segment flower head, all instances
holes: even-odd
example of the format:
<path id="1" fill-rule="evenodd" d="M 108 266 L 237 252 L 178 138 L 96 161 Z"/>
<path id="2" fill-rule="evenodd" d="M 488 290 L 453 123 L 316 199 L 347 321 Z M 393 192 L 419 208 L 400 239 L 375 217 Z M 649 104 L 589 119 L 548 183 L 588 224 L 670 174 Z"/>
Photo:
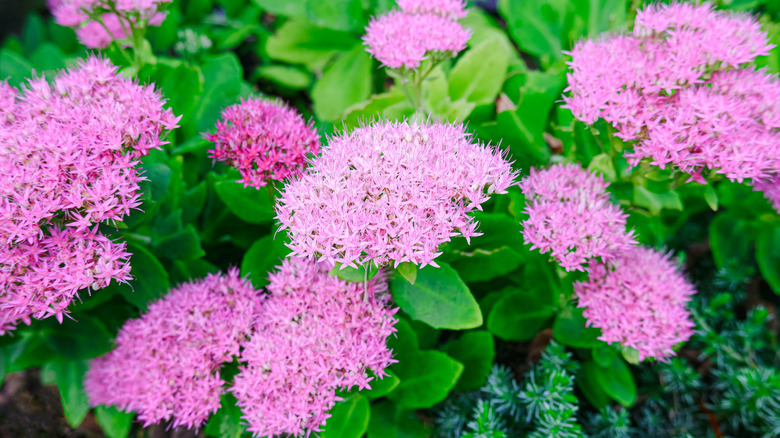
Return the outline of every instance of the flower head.
<path id="1" fill-rule="evenodd" d="M 703 183 L 702 171 L 710 169 L 738 182 L 748 178 L 764 178 L 780 165 L 780 135 L 776 132 L 779 81 L 765 73 L 753 71 L 748 65 L 757 57 L 768 54 L 772 47 L 757 21 L 753 17 L 714 10 L 710 4 L 673 3 L 669 5 L 652 5 L 638 12 L 634 34 L 614 36 L 595 41 L 588 40 L 577 44 L 571 54 L 568 95 L 563 98 L 576 117 L 590 124 L 601 118 L 618 128 L 617 137 L 634 142 L 634 151 L 627 154 L 630 163 L 635 165 L 645 157 L 658 166 L 674 165 Z"/>
<path id="2" fill-rule="evenodd" d="M 249 99 L 225 108 L 222 113 L 222 120 L 217 122 L 216 133 L 206 135 L 207 139 L 215 143 L 216 148 L 210 151 L 210 156 L 237 168 L 241 172 L 242 178 L 239 182 L 257 188 L 266 185 L 269 180 L 283 180 L 292 175 L 299 175 L 305 166 L 308 158 L 319 153 L 319 136 L 311 123 L 306 123 L 298 112 L 279 101 L 274 102 L 255 99 Z"/>
<path id="3" fill-rule="evenodd" d="M 593 259 L 609 260 L 636 244 L 632 232 L 626 232 L 626 216 L 617 205 L 612 203 L 606 190 L 608 185 L 601 176 L 589 172 L 574 164 L 556 164 L 547 169 L 541 170 L 532 169 L 530 175 L 521 181 L 520 187 L 527 199 L 525 212 L 529 217 L 523 223 L 524 242 L 532 244 L 532 249 L 538 248 L 543 253 L 549 253 L 566 270 L 584 270 L 584 265 Z"/>
<path id="4" fill-rule="evenodd" d="M 589 267 L 589 280 L 575 283 L 575 294 L 578 299 L 578 306 L 584 308 L 583 315 L 588 319 L 588 325 L 601 328 L 602 334 L 600 339 L 608 343 L 617 342 L 637 350 L 640 360 L 649 357 L 661 359 L 674 355 L 673 348 L 675 344 L 686 341 L 692 334 L 694 325 L 685 306 L 695 292 L 694 288 L 677 270 L 669 255 L 648 248 L 634 247 L 605 263 L 600 263 Z"/>
<path id="5" fill-rule="evenodd" d="M 318 430 L 329 416 L 328 412 L 338 399 L 336 389 L 346 390 L 355 385 L 361 388 L 369 388 L 368 368 L 378 376 L 384 376 L 386 367 L 393 363 L 392 352 L 386 347 L 386 340 L 394 331 L 395 311 L 387 308 L 388 297 L 386 281 L 382 272 L 366 283 L 347 282 L 327 274 L 334 265 L 287 257 L 277 271 L 269 276 L 269 297 L 257 318 L 255 333 L 245 347 L 240 359 L 247 364 L 241 366 L 232 389 L 254 436 L 298 435 Z"/>
<path id="6" fill-rule="evenodd" d="M 174 129 L 179 119 L 163 107 L 164 101 L 152 87 L 143 87 L 117 74 L 116 68 L 106 61 L 93 57 L 84 61 L 76 68 L 56 76 L 50 85 L 44 78 L 31 80 L 18 96 L 1 86 L 3 98 L 10 101 L 4 124 L 0 123 L 0 218 L 0 332 L 12 328 L 18 320 L 29 322 L 30 316 L 41 318 L 56 315 L 59 319 L 79 290 L 104 288 L 111 280 L 125 281 L 130 278 L 124 244 L 115 243 L 99 232 L 96 226 L 102 222 L 120 220 L 141 204 L 139 182 L 144 179 L 136 169 L 141 156 L 165 143 L 162 139 L 167 130 Z"/>
<path id="7" fill-rule="evenodd" d="M 75 27 L 79 42 L 90 48 L 106 48 L 113 40 L 131 39 L 130 30 L 140 24 L 144 25 L 159 26 L 163 22 L 167 14 L 163 9 L 173 0 L 49 0 L 48 5 L 57 23 L 63 26 Z"/>
<path id="8" fill-rule="evenodd" d="M 151 304 L 148 311 L 139 319 L 128 321 L 120 330 L 116 341 L 117 347 L 105 355 L 93 360 L 85 379 L 85 389 L 92 405 L 115 405 L 121 410 L 137 412 L 145 426 L 170 419 L 173 426 L 200 427 L 219 406 L 224 383 L 219 374 L 219 367 L 239 354 L 240 345 L 249 334 L 263 300 L 259 292 L 253 289 L 247 280 L 240 279 L 237 269 L 232 269 L 225 275 L 212 274 L 203 279 L 181 285 L 163 298 Z"/>
<path id="9" fill-rule="evenodd" d="M 470 37 L 470 32 L 462 27 L 459 23 L 448 18 L 434 13 L 414 14 L 408 14 L 401 11 L 393 11 L 372 20 L 366 29 L 366 34 L 363 39 L 368 46 L 367 50 L 378 60 L 387 67 L 396 68 L 417 69 L 425 58 L 433 53 L 453 55 L 465 49 L 467 43 Z"/>
<path id="10" fill-rule="evenodd" d="M 349 266 L 409 262 L 422 265 L 435 264 L 439 246 L 458 234 L 467 238 L 478 235 L 476 222 L 467 214 L 476 210 L 494 193 L 504 193 L 514 182 L 517 174 L 499 149 L 475 143 L 462 125 L 443 123 L 420 124 L 413 122 L 385 122 L 359 128 L 331 139 L 329 144 L 301 177 L 294 179 L 287 184 L 277 205 L 277 216 L 285 230 L 289 230 L 293 254 L 305 257 L 315 257 Z"/>
<path id="11" fill-rule="evenodd" d="M 465 0 L 396 0 L 400 10 L 407 14 L 435 14 L 453 20 L 457 20 L 465 17 L 467 13 L 466 8 Z"/>

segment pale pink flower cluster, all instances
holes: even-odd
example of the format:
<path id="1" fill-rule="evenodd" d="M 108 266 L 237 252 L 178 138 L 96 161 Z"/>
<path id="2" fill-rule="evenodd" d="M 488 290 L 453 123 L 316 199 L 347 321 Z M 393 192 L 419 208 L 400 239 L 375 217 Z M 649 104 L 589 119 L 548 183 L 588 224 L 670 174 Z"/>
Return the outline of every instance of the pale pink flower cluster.
<path id="1" fill-rule="evenodd" d="M 432 55 L 450 57 L 465 49 L 471 34 L 456 21 L 466 15 L 464 2 L 459 0 L 435 0 L 431 1 L 411 0 L 403 0 L 398 3 L 402 10 L 395 10 L 373 19 L 366 28 L 366 34 L 363 38 L 369 52 L 384 65 L 391 68 L 417 69 L 422 61 Z"/>
<path id="2" fill-rule="evenodd" d="M 61 25 L 75 28 L 79 41 L 89 48 L 106 48 L 115 40 L 129 39 L 132 35 L 132 29 L 140 25 L 159 26 L 164 20 L 167 14 L 163 9 L 173 0 L 49 0 L 48 5 L 57 23 Z"/>
<path id="3" fill-rule="evenodd" d="M 673 346 L 689 339 L 693 332 L 694 325 L 685 306 L 695 292 L 694 288 L 678 271 L 669 255 L 648 248 L 634 247 L 607 262 L 589 266 L 589 280 L 574 283 L 575 294 L 589 325 L 599 327 L 603 333 L 600 339 L 608 343 L 617 342 L 637 350 L 640 360 L 650 357 L 658 360 L 674 355 Z"/>
<path id="4" fill-rule="evenodd" d="M 112 281 L 130 280 L 125 244 L 113 242 L 97 230 L 98 223 L 119 221 L 140 203 L 139 182 L 143 180 L 136 169 L 141 156 L 165 143 L 161 138 L 179 122 L 171 111 L 163 108 L 164 100 L 151 86 L 143 87 L 117 74 L 116 68 L 107 61 L 92 56 L 77 67 L 54 77 L 51 85 L 43 78 L 31 80 L 20 94 L 5 84 L 0 85 L 0 98 L 4 103 L 0 115 L 0 280 L 0 333 L 13 328 L 20 320 L 29 324 L 31 317 L 42 318 L 54 315 L 61 321 L 67 307 L 82 289 L 101 289 Z"/>
<path id="5" fill-rule="evenodd" d="M 750 64 L 759 56 L 768 54 L 772 47 L 758 22 L 749 16 L 714 10 L 710 4 L 674 3 L 651 5 L 638 13 L 633 35 L 616 35 L 598 41 L 588 40 L 577 44 L 571 54 L 568 95 L 564 99 L 576 117 L 590 124 L 601 118 L 616 128 L 618 137 L 634 143 L 634 150 L 626 155 L 633 166 L 644 158 L 661 167 L 673 165 L 690 174 L 696 181 L 705 182 L 702 171 L 711 170 L 736 181 L 765 178 L 780 167 L 780 121 L 777 104 L 780 93 L 780 81 L 766 73 L 754 71 Z"/>
<path id="6" fill-rule="evenodd" d="M 215 143 L 216 148 L 209 151 L 211 157 L 224 162 L 238 169 L 242 177 L 240 183 L 257 188 L 264 186 L 271 180 L 281 181 L 292 175 L 299 175 L 305 167 L 308 158 L 319 153 L 320 141 L 319 136 L 311 123 L 306 123 L 300 114 L 280 101 L 265 101 L 253 98 L 225 108 L 222 113 L 222 120 L 217 122 L 215 134 L 206 134 L 206 138 Z"/>
<path id="7" fill-rule="evenodd" d="M 225 275 L 214 274 L 194 282 L 182 284 L 163 298 L 153 303 L 141 318 L 128 321 L 120 330 L 116 340 L 117 347 L 105 355 L 93 360 L 85 378 L 85 389 L 92 405 L 114 405 L 124 411 L 135 411 L 145 426 L 170 419 L 172 426 L 200 427 L 220 406 L 220 398 L 225 383 L 218 373 L 221 365 L 232 360 L 240 351 L 240 345 L 250 334 L 263 300 L 261 293 L 253 289 L 248 280 L 239 278 L 238 270 L 232 269 Z"/>
<path id="8" fill-rule="evenodd" d="M 329 144 L 301 177 L 291 180 L 285 187 L 277 205 L 277 216 L 285 230 L 289 230 L 293 254 L 304 257 L 314 257 L 348 266 L 410 262 L 416 264 L 437 266 L 434 260 L 440 253 L 439 246 L 458 234 L 468 238 L 479 235 L 476 222 L 467 214 L 477 210 L 494 193 L 505 193 L 508 187 L 514 185 L 517 174 L 500 149 L 476 143 L 462 125 L 437 122 L 424 124 L 413 122 L 380 122 L 345 133 L 331 139 Z"/>
<path id="9" fill-rule="evenodd" d="M 464 18 L 467 14 L 465 0 L 396 0 L 401 11 L 408 14 L 434 14 L 442 16 L 451 20 L 458 20 Z"/>
<path id="10" fill-rule="evenodd" d="M 352 387 L 369 388 L 368 368 L 378 377 L 386 375 L 384 369 L 394 362 L 391 352 L 386 345 L 386 340 L 395 330 L 394 310 L 388 310 L 387 284 L 383 272 L 367 282 L 346 282 L 328 274 L 333 265 L 294 258 L 286 258 L 277 273 L 270 274 L 269 296 L 257 318 L 255 333 L 242 352 L 241 360 L 247 364 L 241 366 L 232 389 L 249 425 L 248 429 L 256 436 L 297 436 L 316 432 L 329 416 L 328 412 L 340 398 L 336 396 L 336 390 L 348 390 Z"/>
<path id="11" fill-rule="evenodd" d="M 520 187 L 526 198 L 525 214 L 529 216 L 523 223 L 523 234 L 525 242 L 543 253 L 548 253 L 565 269 L 583 271 L 587 263 L 596 258 L 606 262 L 636 244 L 632 231 L 626 232 L 626 216 L 617 205 L 612 203 L 606 190 L 608 185 L 602 177 L 586 170 L 575 164 L 557 164 L 543 170 L 531 169 L 531 173 L 521 181 Z"/>
<path id="12" fill-rule="evenodd" d="M 780 213 L 780 176 L 777 176 L 771 179 L 756 181 L 754 185 L 755 190 L 763 191 L 764 195 L 776 210 Z"/>

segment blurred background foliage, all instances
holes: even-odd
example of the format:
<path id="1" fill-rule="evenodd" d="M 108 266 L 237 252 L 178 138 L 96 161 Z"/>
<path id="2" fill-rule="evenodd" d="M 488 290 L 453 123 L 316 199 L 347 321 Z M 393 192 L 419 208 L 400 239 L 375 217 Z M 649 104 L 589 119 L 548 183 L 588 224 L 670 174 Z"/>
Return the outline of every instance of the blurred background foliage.
<path id="1" fill-rule="evenodd" d="M 582 274 L 562 272 L 555 264 L 523 244 L 520 232 L 524 199 L 518 189 L 492 199 L 477 216 L 484 235 L 467 244 L 458 238 L 445 246 L 440 270 L 422 269 L 414 286 L 404 281 L 390 286 L 401 309 L 398 336 L 390 341 L 399 361 L 372 390 L 344 394 L 321 436 L 327 438 L 498 437 L 633 437 L 780 437 L 780 384 L 777 310 L 780 291 L 780 219 L 761 194 L 744 185 L 726 182 L 711 185 L 679 184 L 668 171 L 656 170 L 639 179 L 631 176 L 625 161 L 605 153 L 615 144 L 604 125 L 586 126 L 560 105 L 566 83 L 567 51 L 582 38 L 629 30 L 640 1 L 614 0 L 473 1 L 463 24 L 474 32 L 466 51 L 437 67 L 423 86 L 424 109 L 433 116 L 465 122 L 479 140 L 507 147 L 523 172 L 555 161 L 574 160 L 605 175 L 615 201 L 624 205 L 643 245 L 674 250 L 699 292 L 690 306 L 698 332 L 669 363 L 638 363 L 632 351 L 600 342 L 598 329 L 586 328 L 581 311 L 571 302 L 573 282 Z M 145 202 L 118 230 L 106 227 L 105 233 L 128 240 L 134 281 L 83 297 L 62 325 L 52 320 L 39 321 L 0 338 L 0 376 L 38 368 L 41 383 L 58 385 L 66 426 L 19 414 L 20 407 L 0 407 L 0 436 L 99 436 L 95 421 L 109 438 L 152 435 L 133 422 L 133 415 L 102 407 L 90 411 L 81 383 L 88 360 L 110 350 L 118 328 L 177 283 L 236 265 L 259 288 L 266 284 L 266 274 L 287 252 L 284 233 L 276 233 L 272 200 L 263 192 L 238 186 L 235 171 L 209 159 L 202 133 L 212 129 L 221 109 L 251 95 L 277 96 L 299 109 L 324 136 L 353 128 L 373 117 L 402 118 L 415 112 L 392 79 L 366 51 L 360 37 L 370 18 L 394 8 L 394 0 L 176 0 L 163 24 L 147 32 L 155 57 L 135 74 L 142 83 L 155 83 L 182 121 L 167 147 L 144 158 Z M 72 30 L 55 24 L 41 1 L 1 0 L 0 77 L 18 86 L 33 74 L 48 76 L 86 56 Z M 757 13 L 776 45 L 780 42 L 780 0 L 722 0 L 719 7 Z M 222 408 L 197 436 L 247 437 L 234 402 L 226 395 Z M 780 70 L 779 48 L 759 62 L 774 74 Z M 468 297 L 456 310 L 446 296 Z M 110 49 L 103 53 L 120 66 L 124 59 Z M 186 437 L 180 430 L 159 433 Z"/>

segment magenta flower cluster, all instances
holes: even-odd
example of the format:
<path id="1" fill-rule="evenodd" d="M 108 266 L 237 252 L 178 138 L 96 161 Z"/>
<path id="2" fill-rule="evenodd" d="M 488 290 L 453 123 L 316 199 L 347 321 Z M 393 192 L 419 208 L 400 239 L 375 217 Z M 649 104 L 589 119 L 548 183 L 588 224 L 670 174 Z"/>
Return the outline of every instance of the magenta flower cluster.
<path id="1" fill-rule="evenodd" d="M 215 143 L 215 149 L 210 151 L 210 156 L 238 169 L 242 177 L 240 183 L 257 188 L 264 186 L 271 180 L 281 181 L 293 175 L 299 175 L 307 164 L 307 159 L 319 153 L 320 141 L 319 136 L 311 123 L 306 123 L 300 114 L 280 101 L 265 101 L 258 99 L 249 99 L 223 109 L 222 120 L 217 122 L 215 134 L 206 134 L 206 138 Z"/>
<path id="2" fill-rule="evenodd" d="M 359 128 L 331 139 L 329 144 L 301 177 L 293 179 L 284 189 L 276 207 L 282 230 L 289 230 L 294 256 L 314 257 L 348 266 L 410 262 L 416 264 L 437 266 L 434 260 L 439 254 L 439 246 L 458 234 L 468 238 L 479 235 L 476 222 L 467 214 L 479 209 L 492 193 L 504 193 L 515 181 L 517 174 L 500 149 L 473 142 L 462 125 L 443 123 L 419 124 L 415 122 L 383 122 Z"/>
<path id="3" fill-rule="evenodd" d="M 694 325 L 685 306 L 695 292 L 694 288 L 677 270 L 669 255 L 648 248 L 633 247 L 608 262 L 589 266 L 589 280 L 574 283 L 575 294 L 589 325 L 601 328 L 602 334 L 600 339 L 608 343 L 617 342 L 637 350 L 640 360 L 650 357 L 661 359 L 675 354 L 673 348 L 676 344 L 686 341 L 692 335 Z"/>
<path id="4" fill-rule="evenodd" d="M 241 356 L 243 362 L 232 389 L 249 423 L 248 429 L 258 436 L 290 435 L 295 436 L 316 432 L 329 416 L 328 412 L 338 400 L 335 390 L 348 390 L 352 387 L 369 388 L 368 368 L 378 377 L 386 375 L 384 369 L 394 362 L 391 351 L 386 347 L 386 340 L 395 330 L 394 310 L 388 310 L 387 284 L 383 272 L 365 283 L 346 282 L 328 274 L 333 265 L 294 258 L 286 258 L 277 273 L 270 274 L 269 296 L 257 318 L 255 334 L 245 347 Z"/>
<path id="5" fill-rule="evenodd" d="M 170 419 L 172 426 L 199 427 L 220 407 L 220 398 L 225 383 L 220 376 L 219 368 L 239 354 L 240 345 L 250 334 L 263 300 L 261 293 L 253 289 L 248 281 L 240 278 L 237 270 L 233 269 L 225 275 L 210 275 L 203 279 L 181 285 L 163 298 L 153 303 L 141 318 L 128 321 L 120 330 L 116 340 L 117 348 L 93 361 L 85 379 L 85 389 L 92 405 L 114 405 L 124 411 L 135 411 L 145 426 Z"/>
<path id="6" fill-rule="evenodd" d="M 366 28 L 366 34 L 363 39 L 369 52 L 384 65 L 391 68 L 417 69 L 424 59 L 432 55 L 450 57 L 464 49 L 471 35 L 469 31 L 463 28 L 456 20 L 466 15 L 464 2 L 459 0 L 403 0 L 398 2 L 402 10 L 395 10 L 373 19 Z"/>
<path id="7" fill-rule="evenodd" d="M 612 203 L 606 190 L 608 184 L 600 176 L 585 170 L 576 164 L 557 164 L 543 170 L 531 169 L 531 173 L 521 181 L 520 187 L 526 198 L 526 207 L 524 212 L 529 217 L 523 221 L 523 234 L 525 242 L 543 253 L 548 253 L 565 269 L 583 271 L 588 262 L 597 258 L 603 261 L 610 260 L 637 243 L 632 232 L 626 232 L 626 216 L 617 205 Z"/>
<path id="8" fill-rule="evenodd" d="M 48 5 L 57 23 L 61 25 L 75 28 L 78 39 L 81 43 L 90 48 L 106 48 L 115 40 L 130 39 L 132 35 L 132 29 L 140 25 L 160 26 L 167 15 L 163 10 L 172 0 L 49 0 Z"/>
<path id="9" fill-rule="evenodd" d="M 328 274 L 334 265 L 288 257 L 269 278 L 268 295 L 256 290 L 232 268 L 226 275 L 214 275 L 180 286 L 153 304 L 141 318 L 129 321 L 119 330 L 116 349 L 93 361 L 85 379 L 85 389 L 92 404 L 116 405 L 121 410 L 137 412 L 144 425 L 170 420 L 172 426 L 200 427 L 220 406 L 220 396 L 229 390 L 235 395 L 254 436 L 302 435 L 317 431 L 329 416 L 328 412 L 338 400 L 335 391 L 370 387 L 369 369 L 379 378 L 386 376 L 385 369 L 394 361 L 385 341 L 394 331 L 396 309 L 389 308 L 386 278 L 382 272 L 366 283 L 346 282 Z M 220 367 L 236 358 L 242 363 L 231 387 L 220 376 Z"/>
<path id="10" fill-rule="evenodd" d="M 705 182 L 702 172 L 714 171 L 736 181 L 770 177 L 780 166 L 780 117 L 777 104 L 780 93 L 780 82 L 772 76 L 752 69 L 751 63 L 759 56 L 767 54 L 772 47 L 757 21 L 749 16 L 714 10 L 710 4 L 674 3 L 667 5 L 651 5 L 638 12 L 633 35 L 616 35 L 598 41 L 588 40 L 577 44 L 571 54 L 568 95 L 564 99 L 576 117 L 588 123 L 603 119 L 617 129 L 617 136 L 633 143 L 633 151 L 625 155 L 634 166 L 647 157 L 651 163 L 662 167 L 672 165 L 691 175 L 696 181 Z"/>
<path id="11" fill-rule="evenodd" d="M 125 281 L 130 279 L 125 244 L 113 242 L 97 230 L 98 223 L 119 221 L 140 203 L 139 182 L 144 179 L 136 169 L 140 157 L 165 143 L 161 138 L 178 123 L 178 118 L 163 107 L 164 101 L 152 87 L 144 87 L 122 77 L 108 61 L 91 57 L 77 67 L 54 77 L 51 85 L 43 78 L 31 80 L 20 94 L 6 84 L 0 85 L 0 101 L 4 102 L 0 116 L 0 212 L 0 333 L 13 328 L 20 320 L 29 324 L 31 317 L 42 318 L 54 315 L 60 320 L 71 302 L 82 289 L 95 290 L 107 286 L 111 280 Z"/>

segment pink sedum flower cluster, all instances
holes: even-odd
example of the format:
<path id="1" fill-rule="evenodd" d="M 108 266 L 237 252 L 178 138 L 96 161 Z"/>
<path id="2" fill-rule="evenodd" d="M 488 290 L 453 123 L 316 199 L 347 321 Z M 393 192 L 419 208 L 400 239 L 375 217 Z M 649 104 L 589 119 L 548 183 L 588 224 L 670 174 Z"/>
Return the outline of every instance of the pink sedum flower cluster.
<path id="1" fill-rule="evenodd" d="M 366 50 L 387 67 L 394 68 L 417 69 L 424 59 L 432 55 L 449 57 L 465 49 L 471 34 L 455 20 L 466 16 L 465 3 L 457 0 L 435 0 L 431 1 L 411 0 L 403 0 L 398 3 L 402 10 L 396 10 L 373 19 L 366 28 L 366 34 L 363 39 L 368 48 Z"/>
<path id="2" fill-rule="evenodd" d="M 216 123 L 216 133 L 206 135 L 207 139 L 215 143 L 215 149 L 210 151 L 210 156 L 238 169 L 242 177 L 240 183 L 257 188 L 264 186 L 271 180 L 281 181 L 293 175 L 300 175 L 306 164 L 308 158 L 319 153 L 320 141 L 319 136 L 311 123 L 306 123 L 298 112 L 279 101 L 274 102 L 255 99 L 249 99 L 225 108 L 222 113 L 222 119 Z"/>
<path id="3" fill-rule="evenodd" d="M 163 107 L 164 101 L 152 87 L 143 87 L 117 74 L 116 68 L 107 61 L 91 57 L 74 69 L 58 74 L 50 84 L 43 78 L 31 80 L 20 94 L 6 84 L 0 84 L 0 99 L 4 102 L 0 120 L 0 249 L 0 333 L 13 329 L 20 320 L 29 324 L 31 317 L 42 318 L 54 315 L 61 320 L 66 308 L 82 289 L 101 289 L 112 281 L 130 280 L 125 245 L 113 242 L 97 230 L 98 223 L 120 220 L 140 204 L 139 182 L 143 180 L 136 169 L 140 157 L 165 143 L 161 139 L 168 130 L 175 128 L 179 119 Z"/>
<path id="4" fill-rule="evenodd" d="M 575 164 L 556 164 L 547 169 L 541 170 L 532 169 L 530 175 L 521 180 L 520 187 L 526 198 L 525 214 L 529 216 L 523 223 L 523 234 L 525 242 L 543 253 L 548 253 L 565 269 L 583 271 L 588 262 L 597 258 L 603 261 L 609 260 L 636 244 L 632 232 L 626 232 L 626 216 L 617 205 L 612 203 L 606 190 L 608 185 L 601 176 L 592 173 Z"/>
<path id="5" fill-rule="evenodd" d="M 687 340 L 692 335 L 694 325 L 685 306 L 695 292 L 694 288 L 677 270 L 669 255 L 648 248 L 634 247 L 605 263 L 600 263 L 590 267 L 589 280 L 574 283 L 575 294 L 578 299 L 578 306 L 584 308 L 583 315 L 588 319 L 588 325 L 601 328 L 602 334 L 600 339 L 608 343 L 617 342 L 637 350 L 640 360 L 651 357 L 659 360 L 674 355 L 673 346 Z"/>
<path id="6" fill-rule="evenodd" d="M 220 406 L 220 398 L 225 382 L 220 378 L 219 367 L 239 354 L 241 344 L 249 335 L 263 301 L 262 295 L 252 287 L 247 280 L 239 278 L 238 269 L 232 269 L 225 275 L 212 274 L 203 279 L 181 285 L 163 298 L 153 303 L 141 318 L 128 321 L 120 330 L 116 340 L 117 348 L 93 361 L 85 379 L 85 389 L 92 405 L 114 405 L 124 411 L 135 411 L 145 426 L 170 419 L 172 426 L 200 427 Z"/>
<path id="7" fill-rule="evenodd" d="M 674 3 L 667 5 L 652 5 L 638 12 L 633 35 L 616 35 L 598 41 L 588 40 L 577 44 L 571 54 L 568 95 L 564 99 L 576 117 L 590 124 L 600 118 L 615 126 L 618 137 L 634 143 L 634 151 L 625 155 L 634 166 L 644 158 L 661 167 L 672 165 L 691 175 L 694 180 L 704 182 L 701 172 L 711 170 L 736 181 L 769 177 L 780 167 L 780 138 L 777 100 L 780 95 L 780 81 L 766 73 L 753 70 L 750 64 L 759 56 L 768 54 L 772 47 L 757 21 L 749 16 L 717 11 L 709 4 Z"/>
<path id="8" fill-rule="evenodd" d="M 48 5 L 57 23 L 61 25 L 75 28 L 78 39 L 81 43 L 90 48 L 106 48 L 115 40 L 128 39 L 132 38 L 131 29 L 142 23 L 145 25 L 158 26 L 163 22 L 167 14 L 163 10 L 173 0 L 49 0 Z"/>
<path id="9" fill-rule="evenodd" d="M 359 128 L 331 139 L 329 144 L 301 177 L 293 179 L 284 189 L 276 207 L 282 230 L 289 230 L 294 256 L 314 257 L 348 266 L 410 262 L 416 264 L 437 266 L 434 260 L 439 254 L 439 246 L 458 234 L 468 238 L 479 235 L 476 222 L 467 214 L 476 210 L 494 193 L 505 193 L 508 187 L 514 185 L 517 175 L 501 150 L 474 142 L 462 125 L 444 123 L 385 122 Z"/>
<path id="10" fill-rule="evenodd" d="M 763 191 L 766 198 L 780 214 L 780 176 L 778 176 L 768 180 L 757 181 L 754 186 L 755 190 Z"/>
<path id="11" fill-rule="evenodd" d="M 347 282 L 327 274 L 333 265 L 294 258 L 286 258 L 276 273 L 270 274 L 269 297 L 258 316 L 254 335 L 244 348 L 241 358 L 245 363 L 236 376 L 232 390 L 249 424 L 248 430 L 256 436 L 272 436 L 284 434 L 295 436 L 316 432 L 329 416 L 328 412 L 339 399 L 335 393 L 337 389 L 347 390 L 352 387 L 369 388 L 368 368 L 380 377 L 386 375 L 384 369 L 393 363 L 392 352 L 386 347 L 386 340 L 395 330 L 394 310 L 388 310 L 387 284 L 382 272 L 366 283 Z"/>

